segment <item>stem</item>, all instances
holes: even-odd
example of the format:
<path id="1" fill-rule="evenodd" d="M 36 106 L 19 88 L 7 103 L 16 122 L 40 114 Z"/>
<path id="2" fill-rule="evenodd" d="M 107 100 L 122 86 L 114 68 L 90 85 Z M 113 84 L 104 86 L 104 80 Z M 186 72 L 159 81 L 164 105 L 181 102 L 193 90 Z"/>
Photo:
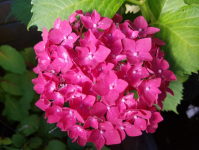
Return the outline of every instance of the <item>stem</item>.
<path id="1" fill-rule="evenodd" d="M 17 133 L 15 130 L 8 125 L 2 121 L 0 120 L 1 123 L 16 133 Z"/>
<path id="2" fill-rule="evenodd" d="M 149 10 L 147 5 L 146 0 L 141 6 L 140 4 L 140 9 L 143 16 L 149 24 L 150 20 L 151 22 L 150 17 Z"/>
<path id="3" fill-rule="evenodd" d="M 136 4 L 137 5 L 141 5 L 147 0 L 125 0 L 125 1 Z"/>

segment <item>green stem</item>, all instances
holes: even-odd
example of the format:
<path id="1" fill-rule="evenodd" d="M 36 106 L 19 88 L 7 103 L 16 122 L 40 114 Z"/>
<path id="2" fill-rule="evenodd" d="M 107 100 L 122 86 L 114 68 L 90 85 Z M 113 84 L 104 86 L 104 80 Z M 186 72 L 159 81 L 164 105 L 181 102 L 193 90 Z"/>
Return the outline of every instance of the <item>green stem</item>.
<path id="1" fill-rule="evenodd" d="M 141 5 L 147 0 L 125 0 L 125 1 L 136 4 L 137 5 Z"/>
<path id="2" fill-rule="evenodd" d="M 146 0 L 141 6 L 140 4 L 140 9 L 143 16 L 149 24 L 150 20 L 151 22 L 150 17 L 149 10 L 147 5 Z"/>
<path id="3" fill-rule="evenodd" d="M 2 121 L 0 120 L 1 123 L 16 133 L 17 133 L 15 130 L 8 125 Z"/>

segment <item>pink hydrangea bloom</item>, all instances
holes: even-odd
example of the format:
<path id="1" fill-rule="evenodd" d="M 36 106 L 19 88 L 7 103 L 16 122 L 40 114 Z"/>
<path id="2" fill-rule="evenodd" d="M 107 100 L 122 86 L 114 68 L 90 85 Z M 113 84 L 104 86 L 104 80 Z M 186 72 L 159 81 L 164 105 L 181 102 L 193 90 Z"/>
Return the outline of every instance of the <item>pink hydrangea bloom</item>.
<path id="1" fill-rule="evenodd" d="M 69 21 L 58 18 L 55 21 L 54 26 L 49 32 L 43 27 L 43 40 L 34 46 L 38 61 L 38 65 L 33 70 L 39 76 L 31 81 L 34 83 L 34 90 L 41 96 L 35 105 L 45 112 L 45 117 L 48 123 L 55 123 L 63 131 L 67 131 L 69 137 L 83 147 L 88 142 L 93 142 L 99 150 L 105 145 L 118 144 L 128 136 L 140 136 L 145 129 L 148 132 L 154 133 L 158 126 L 158 123 L 163 120 L 162 116 L 153 104 L 158 104 L 162 110 L 162 102 L 166 97 L 166 92 L 172 95 L 174 94 L 170 88 L 168 88 L 169 82 L 176 79 L 175 75 L 169 70 L 169 64 L 164 58 L 164 52 L 160 52 L 161 46 L 166 44 L 158 38 L 152 38 L 154 33 L 158 32 L 159 28 L 150 27 L 144 18 L 140 15 L 134 22 L 128 21 L 121 23 L 123 17 L 117 14 L 113 19 L 102 17 L 95 9 L 92 14 L 88 13 L 84 14 L 82 10 L 78 10 L 69 17 Z"/>

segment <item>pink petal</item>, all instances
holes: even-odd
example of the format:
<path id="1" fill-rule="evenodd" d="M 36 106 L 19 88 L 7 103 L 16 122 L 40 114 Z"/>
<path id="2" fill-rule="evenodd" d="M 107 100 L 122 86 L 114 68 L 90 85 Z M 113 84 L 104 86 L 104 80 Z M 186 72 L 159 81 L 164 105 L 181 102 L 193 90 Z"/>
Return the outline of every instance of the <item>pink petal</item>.
<path id="1" fill-rule="evenodd" d="M 101 80 L 97 82 L 96 81 L 96 85 L 95 83 L 94 86 L 92 88 L 97 94 L 101 96 L 106 95 L 107 95 L 109 91 L 110 91 L 109 86 L 108 84 L 104 82 L 103 78 L 102 80 Z"/>
<path id="2" fill-rule="evenodd" d="M 37 53 L 45 50 L 45 46 L 46 42 L 42 41 L 38 43 L 34 46 L 35 53 L 36 52 Z"/>
<path id="3" fill-rule="evenodd" d="M 47 122 L 51 124 L 54 123 L 56 123 L 60 121 L 61 117 L 57 115 L 49 115 L 48 118 Z"/>
<path id="4" fill-rule="evenodd" d="M 96 147 L 97 147 L 97 150 L 101 150 L 102 148 L 105 144 L 105 138 L 100 134 L 97 140 L 94 142 Z"/>
<path id="5" fill-rule="evenodd" d="M 96 98 L 94 97 L 96 96 L 88 95 L 87 97 L 83 99 L 83 102 L 82 102 L 84 106 L 88 107 L 92 107 L 94 103 Z"/>
<path id="6" fill-rule="evenodd" d="M 42 93 L 44 90 L 44 85 L 43 85 L 39 83 L 38 83 L 34 86 L 34 90 L 39 94 L 43 94 Z"/>
<path id="7" fill-rule="evenodd" d="M 89 139 L 88 137 L 88 142 L 95 142 L 98 138 L 100 134 L 100 130 L 98 129 L 93 129 L 90 134 Z"/>
<path id="8" fill-rule="evenodd" d="M 102 130 L 113 130 L 114 128 L 112 124 L 113 123 L 108 122 L 110 121 L 104 121 L 106 122 L 99 123 L 99 128 Z"/>
<path id="9" fill-rule="evenodd" d="M 34 104 L 42 110 L 45 111 L 46 108 L 50 107 L 51 104 L 48 100 L 48 104 L 46 104 L 44 103 L 44 99 L 40 99 Z"/>
<path id="10" fill-rule="evenodd" d="M 153 113 L 152 114 L 152 115 L 150 119 L 150 122 L 154 124 L 158 123 L 164 120 L 163 119 L 163 118 L 159 112 L 155 112 Z"/>
<path id="11" fill-rule="evenodd" d="M 134 127 L 136 127 L 136 128 L 144 131 L 146 128 L 146 121 L 144 119 L 137 117 L 134 121 Z"/>
<path id="12" fill-rule="evenodd" d="M 134 125 L 129 125 L 131 126 L 127 126 L 126 125 L 125 130 L 128 136 L 132 136 L 130 137 L 137 136 L 142 135 L 142 134 L 141 130 L 136 128 Z"/>
<path id="13" fill-rule="evenodd" d="M 160 29 L 158 28 L 153 27 L 149 27 L 145 29 L 144 32 L 146 35 L 154 34 L 155 33 L 160 31 Z"/>
<path id="14" fill-rule="evenodd" d="M 151 38 L 143 38 L 145 39 L 140 39 L 136 41 L 136 51 L 141 52 L 147 53 L 148 52 L 151 50 L 151 42 L 152 44 Z"/>
<path id="15" fill-rule="evenodd" d="M 51 31 L 50 29 L 49 36 L 50 37 L 48 37 L 50 41 L 51 41 L 55 44 L 60 44 L 61 43 L 63 39 L 63 35 L 59 29 L 52 29 Z"/>
<path id="16" fill-rule="evenodd" d="M 126 135 L 124 131 L 125 130 L 123 130 L 119 128 L 120 129 L 117 129 L 120 135 L 121 139 L 122 142 L 125 138 L 126 136 Z"/>
<path id="17" fill-rule="evenodd" d="M 148 27 L 148 23 L 147 22 L 144 18 L 143 16 L 140 16 L 135 19 L 133 24 L 135 25 L 136 29 L 140 30 L 138 29 L 144 29 Z"/>
<path id="18" fill-rule="evenodd" d="M 93 20 L 92 22 L 91 17 L 87 16 L 81 16 L 80 18 L 82 22 L 86 29 L 92 29 L 93 27 Z"/>
<path id="19" fill-rule="evenodd" d="M 121 79 L 118 79 L 116 88 L 113 89 L 120 93 L 124 91 L 128 85 L 129 84 L 125 81 Z"/>
<path id="20" fill-rule="evenodd" d="M 132 50 L 130 51 L 134 52 L 136 48 L 136 44 L 134 40 L 128 39 L 126 38 L 122 40 L 123 47 L 125 51 L 128 50 Z"/>
<path id="21" fill-rule="evenodd" d="M 115 125 L 121 125 L 122 124 L 122 120 L 120 119 L 118 119 L 119 113 L 119 111 L 117 107 L 110 107 L 110 110 L 109 108 L 107 112 L 107 116 L 106 116 L 108 121 L 109 121 Z"/>
<path id="22" fill-rule="evenodd" d="M 66 20 L 65 20 L 61 22 L 60 26 L 60 30 L 64 36 L 68 36 L 72 31 L 72 29 L 68 21 Z"/>
<path id="23" fill-rule="evenodd" d="M 100 102 L 96 102 L 91 109 L 91 114 L 96 115 L 94 116 L 100 117 L 104 116 L 105 112 L 106 114 L 107 108 L 105 104 L 104 106 L 104 104 Z"/>
<path id="24" fill-rule="evenodd" d="M 92 15 L 91 13 L 91 18 L 94 24 L 97 24 L 99 22 L 100 18 L 101 18 L 99 13 L 94 9 Z"/>
<path id="25" fill-rule="evenodd" d="M 61 20 L 59 16 L 55 21 L 54 24 L 54 28 L 59 29 L 61 22 Z"/>
<path id="26" fill-rule="evenodd" d="M 104 30 L 110 27 L 112 23 L 112 20 L 106 17 L 101 17 L 101 19 L 98 23 L 98 26 L 96 26 L 100 29 L 104 29 Z"/>
<path id="27" fill-rule="evenodd" d="M 114 17 L 112 18 L 113 22 L 118 23 L 120 23 L 123 19 L 124 18 L 120 15 L 116 13 Z"/>
<path id="28" fill-rule="evenodd" d="M 48 39 L 48 32 L 46 28 L 44 26 L 43 29 L 43 33 L 42 37 L 44 42 L 46 43 Z"/>
<path id="29" fill-rule="evenodd" d="M 105 136 L 106 141 L 106 145 L 118 144 L 122 142 L 121 141 L 120 135 L 117 130 L 106 130 L 103 134 L 104 138 Z"/>

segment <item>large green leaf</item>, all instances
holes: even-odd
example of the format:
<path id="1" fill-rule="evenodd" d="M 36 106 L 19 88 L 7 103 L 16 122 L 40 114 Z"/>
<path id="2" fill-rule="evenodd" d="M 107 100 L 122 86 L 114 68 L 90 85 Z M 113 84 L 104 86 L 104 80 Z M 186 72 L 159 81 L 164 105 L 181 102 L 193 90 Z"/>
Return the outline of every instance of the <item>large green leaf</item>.
<path id="1" fill-rule="evenodd" d="M 27 140 L 23 135 L 19 134 L 14 134 L 12 137 L 12 141 L 13 145 L 17 147 L 18 148 L 22 148 L 24 144 L 25 144 Z"/>
<path id="2" fill-rule="evenodd" d="M 6 74 L 3 78 L 2 83 L 1 81 L 1 85 L 5 92 L 6 92 L 13 95 L 23 95 L 23 93 L 21 89 L 20 90 L 21 79 L 20 75 L 15 74 L 11 74 L 10 72 L 10 74 Z"/>
<path id="3" fill-rule="evenodd" d="M 191 4 L 199 4 L 199 0 L 183 0 L 186 2 L 184 3 Z"/>
<path id="4" fill-rule="evenodd" d="M 157 20 L 165 13 L 171 10 L 177 9 L 183 6 L 185 6 L 184 0 L 149 0 L 148 3 L 150 9 L 155 19 L 156 20 Z"/>
<path id="5" fill-rule="evenodd" d="M 32 68 L 36 67 L 37 63 L 36 55 L 34 49 L 31 47 L 27 48 L 25 48 L 24 51 L 22 51 L 20 52 L 24 59 L 26 64 L 27 65 Z"/>
<path id="6" fill-rule="evenodd" d="M 174 96 L 171 96 L 171 95 L 167 93 L 167 97 L 166 98 L 163 102 L 163 111 L 173 111 L 178 114 L 177 110 L 176 108 L 179 103 L 180 105 L 180 101 L 181 101 L 183 96 L 182 94 L 183 90 L 183 86 L 181 82 L 180 84 L 180 81 L 171 81 L 169 87 L 169 88 L 173 90 L 174 94 Z"/>
<path id="7" fill-rule="evenodd" d="M 42 139 L 48 138 L 52 138 L 53 137 L 49 132 L 53 130 L 56 126 L 55 124 L 51 124 L 47 123 L 47 119 L 44 119 L 44 117 L 45 113 L 43 113 L 40 117 L 40 121 L 39 128 L 37 132 L 37 133 L 41 138 L 42 136 Z"/>
<path id="8" fill-rule="evenodd" d="M 166 51 L 165 52 L 165 59 L 169 62 L 170 66 L 170 69 L 175 73 L 181 74 L 185 73 L 189 74 L 192 72 L 196 72 L 199 68 L 199 26 L 198 28 L 199 20 L 199 7 L 191 5 L 187 6 L 185 6 L 177 10 L 170 11 L 164 14 L 156 23 L 152 24 L 152 26 L 156 26 L 156 27 L 160 28 L 160 32 L 158 32 L 155 36 L 163 40 L 166 44 L 166 45 L 162 47 L 162 50 Z"/>
<path id="9" fill-rule="evenodd" d="M 20 88 L 24 96 L 24 100 L 25 98 L 27 102 L 31 102 L 32 101 L 35 94 L 35 92 L 33 88 L 34 84 L 32 83 L 32 79 L 36 78 L 37 77 L 35 73 L 32 71 L 27 71 L 27 72 L 23 74 L 20 76 L 21 80 L 21 83 Z"/>
<path id="10" fill-rule="evenodd" d="M 29 22 L 32 16 L 31 10 L 32 6 L 31 4 L 31 0 L 13 0 L 11 4 L 11 11 L 9 15 L 10 16 L 14 15 L 16 19 L 27 25 Z"/>
<path id="11" fill-rule="evenodd" d="M 104 1 L 98 0 L 32 0 L 33 6 L 32 10 L 33 14 L 33 16 L 30 21 L 28 25 L 28 28 L 33 25 L 37 26 L 39 31 L 43 31 L 43 26 L 45 26 L 48 30 L 52 28 L 55 20 L 60 16 L 63 21 L 64 19 L 68 20 L 69 16 L 75 12 L 77 10 L 82 10 L 85 12 L 92 12 L 94 8 L 95 9 L 102 15 L 100 16 L 105 16 L 111 18 L 112 18 L 123 3 L 126 0 L 102 0 Z"/>
<path id="12" fill-rule="evenodd" d="M 35 149 L 39 148 L 39 147 L 42 143 L 42 139 L 38 137 L 32 137 L 29 141 L 29 147 L 33 149 Z"/>
<path id="13" fill-rule="evenodd" d="M 23 135 L 28 136 L 32 134 L 38 130 L 39 126 L 39 118 L 38 116 L 33 114 L 34 115 L 31 115 L 23 119 L 20 124 L 19 127 L 18 131 L 20 131 Z"/>
<path id="14" fill-rule="evenodd" d="M 52 140 L 52 142 L 51 140 L 47 146 L 46 146 L 44 150 L 56 150 L 54 149 L 59 150 L 66 150 L 66 144 L 65 144 L 62 142 L 58 140 Z"/>
<path id="15" fill-rule="evenodd" d="M 0 47 L 0 66 L 1 66 L 6 70 L 10 71 L 14 73 L 17 73 L 22 74 L 26 69 L 25 62 L 23 58 L 19 52 L 15 49 L 7 45 L 4 45 Z"/>
<path id="16" fill-rule="evenodd" d="M 18 101 L 10 96 L 8 95 L 6 95 L 5 108 L 3 112 L 3 115 L 8 117 L 9 120 L 20 121 L 23 119 L 25 114 L 24 115 L 21 111 L 21 107 Z"/>

